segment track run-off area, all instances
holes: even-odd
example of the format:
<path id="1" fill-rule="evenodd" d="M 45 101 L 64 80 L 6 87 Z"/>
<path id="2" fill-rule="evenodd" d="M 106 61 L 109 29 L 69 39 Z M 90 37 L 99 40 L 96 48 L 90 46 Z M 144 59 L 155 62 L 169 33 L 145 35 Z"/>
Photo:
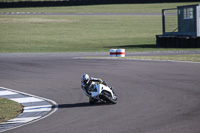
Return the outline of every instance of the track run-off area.
<path id="1" fill-rule="evenodd" d="M 40 12 L 0 12 L 0 15 L 57 15 L 55 16 L 60 15 L 70 15 L 68 16 L 74 15 L 72 16 L 76 15 L 74 16 L 78 15 L 93 16 L 116 16 L 121 15 L 119 16 L 123 15 L 128 16 L 126 15 L 131 16 L 137 16 L 142 15 L 147 16 L 151 15 L 152 16 L 161 16 L 161 13 L 56 13 Z"/>
<path id="2" fill-rule="evenodd" d="M 47 133 L 64 132 L 72 133 L 87 132 L 115 132 L 120 133 L 124 132 L 151 133 L 167 133 L 171 132 L 178 133 L 198 133 L 200 130 L 200 81 L 200 63 L 161 61 L 155 61 L 116 59 L 82 58 L 84 57 L 107 56 L 106 53 L 52 53 L 22 54 L 18 54 L 0 54 L 0 85 L 9 88 L 22 92 L 27 93 L 55 101 L 58 105 L 58 110 L 48 117 L 22 127 L 7 131 L 10 133 L 20 133 L 25 132 L 34 133 L 49 132 Z M 106 81 L 109 85 L 113 87 L 118 97 L 118 103 L 114 105 L 103 104 L 89 105 L 88 98 L 81 89 L 81 83 L 80 78 L 83 73 L 87 73 L 91 76 L 98 77 Z M 146 54 L 151 55 L 151 52 Z"/>

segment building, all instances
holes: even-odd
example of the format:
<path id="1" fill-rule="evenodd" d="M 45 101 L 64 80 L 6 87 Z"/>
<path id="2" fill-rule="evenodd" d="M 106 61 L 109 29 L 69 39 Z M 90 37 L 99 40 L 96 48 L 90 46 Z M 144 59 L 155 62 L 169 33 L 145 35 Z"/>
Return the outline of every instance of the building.
<path id="1" fill-rule="evenodd" d="M 158 47 L 176 47 L 195 48 L 199 48 L 200 46 L 200 4 L 196 5 L 180 6 L 176 7 L 178 8 L 168 9 L 163 9 L 162 12 L 162 18 L 163 34 L 161 35 L 156 35 L 156 42 Z"/>

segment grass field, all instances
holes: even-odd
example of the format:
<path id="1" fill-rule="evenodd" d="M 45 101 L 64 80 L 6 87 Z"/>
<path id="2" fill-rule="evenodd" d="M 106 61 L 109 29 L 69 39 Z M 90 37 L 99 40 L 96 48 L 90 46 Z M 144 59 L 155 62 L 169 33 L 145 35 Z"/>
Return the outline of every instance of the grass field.
<path id="1" fill-rule="evenodd" d="M 0 52 L 4 53 L 15 52 L 87 52 L 106 51 L 111 48 L 116 47 L 121 47 L 125 48 L 129 51 L 135 51 L 148 50 L 155 49 L 155 34 L 160 34 L 161 32 L 158 27 L 161 26 L 161 21 L 159 16 L 155 16 L 151 20 L 152 16 L 0 16 L 0 34 L 1 38 L 0 43 Z"/>
<path id="2" fill-rule="evenodd" d="M 109 51 L 110 48 L 125 48 L 127 52 L 142 51 L 151 51 L 174 50 L 189 50 L 187 49 L 172 49 L 156 48 L 155 43 L 156 40 L 155 35 L 162 33 L 161 20 L 161 16 L 75 16 L 55 16 L 37 15 L 0 15 L 0 53 L 27 53 L 50 52 L 94 52 Z M 56 7 L 34 8 L 18 8 L 0 9 L 0 12 L 56 12 L 91 13 L 97 12 L 110 13 L 129 13 L 156 12 L 160 12 L 162 8 L 170 8 L 178 6 L 176 5 L 195 4 L 197 3 L 165 3 L 163 4 L 133 4 L 111 5 L 84 6 L 66 7 Z"/>
<path id="3" fill-rule="evenodd" d="M 176 8 L 177 6 L 188 5 L 199 4 L 199 2 L 181 2 L 177 3 L 161 3 L 143 4 L 120 4 L 96 5 L 80 6 L 54 7 L 45 7 L 27 8 L 4 8 L 0 9 L 0 12 L 40 12 L 57 13 L 149 13 L 147 12 L 154 13 L 161 13 L 162 8 L 163 9 L 170 8 Z"/>
<path id="4" fill-rule="evenodd" d="M 10 100 L 5 99 L 0 97 L 0 123 L 4 122 L 10 119 L 14 118 L 19 115 L 22 111 L 22 106 L 20 104 Z"/>
<path id="5" fill-rule="evenodd" d="M 149 60 L 147 59 L 154 60 L 160 60 L 175 61 L 185 61 L 196 62 L 200 62 L 200 55 L 194 54 L 190 54 L 192 55 L 171 55 L 155 56 L 139 56 L 125 57 L 127 59 L 145 59 Z"/>
<path id="6" fill-rule="evenodd" d="M 134 56 L 118 57 L 87 57 L 85 58 L 97 59 L 95 58 L 102 59 L 135 59 L 148 60 L 152 60 L 167 61 L 181 61 L 196 62 L 200 62 L 200 54 L 187 54 L 183 55 L 164 55 L 148 56 Z"/>

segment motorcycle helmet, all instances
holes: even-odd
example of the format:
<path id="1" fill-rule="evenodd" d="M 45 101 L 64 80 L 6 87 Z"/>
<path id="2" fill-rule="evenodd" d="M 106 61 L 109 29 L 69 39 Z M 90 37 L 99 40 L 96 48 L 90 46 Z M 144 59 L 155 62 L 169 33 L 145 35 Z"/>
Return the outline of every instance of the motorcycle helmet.
<path id="1" fill-rule="evenodd" d="M 81 82 L 85 84 L 88 84 L 90 80 L 90 78 L 88 74 L 83 74 L 81 77 Z"/>

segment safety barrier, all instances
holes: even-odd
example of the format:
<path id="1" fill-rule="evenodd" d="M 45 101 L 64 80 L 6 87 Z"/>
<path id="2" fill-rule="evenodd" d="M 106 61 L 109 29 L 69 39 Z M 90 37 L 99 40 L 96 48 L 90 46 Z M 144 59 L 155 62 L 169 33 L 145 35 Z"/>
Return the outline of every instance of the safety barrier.
<path id="1" fill-rule="evenodd" d="M 116 57 L 117 55 L 117 49 L 110 49 L 110 57 Z"/>
<path id="2" fill-rule="evenodd" d="M 125 57 L 125 49 L 117 49 L 117 57 Z"/>
<path id="3" fill-rule="evenodd" d="M 125 57 L 125 49 L 110 49 L 110 57 Z"/>
<path id="4" fill-rule="evenodd" d="M 157 35 L 156 38 L 156 44 L 158 47 L 173 48 L 200 48 L 200 37 L 190 36 L 171 36 Z"/>
<path id="5" fill-rule="evenodd" d="M 40 7 L 57 6 L 70 6 L 85 5 L 89 5 L 106 4 L 123 4 L 140 3 L 157 3 L 174 2 L 197 2 L 200 0 L 68 0 L 50 1 L 30 1 L 26 0 L 28 1 L 11 2 L 0 2 L 0 8 L 4 8 L 21 7 Z"/>

